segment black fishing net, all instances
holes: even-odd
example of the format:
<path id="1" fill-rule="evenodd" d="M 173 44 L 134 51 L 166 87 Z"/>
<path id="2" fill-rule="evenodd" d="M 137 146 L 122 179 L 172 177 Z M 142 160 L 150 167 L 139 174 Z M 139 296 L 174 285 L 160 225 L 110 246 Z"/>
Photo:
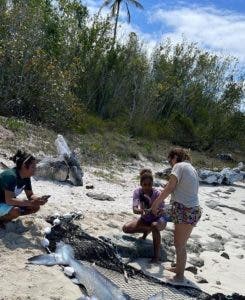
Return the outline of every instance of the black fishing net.
<path id="1" fill-rule="evenodd" d="M 142 300 L 147 299 L 151 296 L 160 293 L 158 299 L 178 300 L 193 299 L 199 299 L 212 300 L 221 299 L 244 300 L 245 298 L 238 298 L 243 297 L 235 294 L 231 297 L 219 298 L 223 294 L 218 294 L 211 296 L 199 290 L 192 288 L 187 288 L 181 287 L 177 288 L 163 283 L 134 269 L 131 267 L 124 264 L 119 254 L 116 246 L 107 239 L 100 239 L 92 236 L 85 232 L 80 226 L 70 219 L 68 220 L 61 217 L 61 224 L 56 226 L 52 227 L 51 233 L 47 236 L 50 242 L 50 250 L 55 252 L 56 242 L 62 241 L 72 246 L 75 253 L 75 258 L 89 264 L 95 263 L 94 267 L 113 282 L 133 299 L 138 300 Z M 47 217 L 47 221 L 51 224 L 53 224 L 54 217 Z M 125 270 L 128 277 L 127 283 L 125 279 Z"/>

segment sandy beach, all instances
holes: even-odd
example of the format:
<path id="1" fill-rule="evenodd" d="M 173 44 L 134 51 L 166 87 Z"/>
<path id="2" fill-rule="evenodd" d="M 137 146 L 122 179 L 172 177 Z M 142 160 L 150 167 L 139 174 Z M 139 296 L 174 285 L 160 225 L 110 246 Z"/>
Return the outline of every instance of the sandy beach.
<path id="1" fill-rule="evenodd" d="M 0 300 L 50 299 L 54 300 L 63 299 L 77 299 L 82 295 L 78 286 L 74 285 L 70 279 L 64 275 L 59 266 L 49 267 L 27 265 L 27 259 L 44 251 L 39 244 L 43 236 L 43 231 L 46 226 L 45 217 L 56 212 L 62 214 L 73 211 L 81 211 L 85 217 L 81 222 L 82 228 L 89 233 L 98 236 L 109 236 L 115 234 L 121 234 L 122 225 L 134 217 L 131 211 L 133 190 L 138 186 L 138 172 L 143 167 L 149 167 L 155 172 L 163 170 L 164 165 L 152 163 L 148 161 L 137 161 L 125 164 L 123 168 L 103 169 L 87 166 L 83 168 L 84 174 L 84 187 L 76 187 L 69 184 L 65 184 L 43 180 L 32 180 L 33 189 L 36 194 L 51 194 L 52 196 L 48 202 L 35 216 L 23 217 L 14 225 L 10 223 L 5 230 L 0 229 L 0 258 L 1 262 L 0 283 Z M 203 209 L 203 217 L 193 232 L 189 242 L 188 255 L 188 266 L 193 265 L 197 268 L 197 275 L 205 279 L 207 283 L 198 283 L 199 279 L 190 272 L 186 271 L 186 276 L 198 284 L 201 289 L 210 294 L 220 292 L 228 295 L 235 292 L 245 295 L 245 217 L 245 184 L 240 182 L 233 186 L 215 186 L 201 185 L 199 192 L 200 202 Z M 87 192 L 103 193 L 113 197 L 115 201 L 99 201 L 87 196 Z M 162 231 L 162 238 L 167 233 L 172 233 L 173 224 L 169 223 L 167 231 Z M 94 185 L 94 190 L 86 190 L 86 185 Z M 194 251 L 195 245 L 199 245 L 198 251 Z M 22 222 L 23 226 L 16 226 Z M 6 162 L 3 157 L 1 161 Z"/>

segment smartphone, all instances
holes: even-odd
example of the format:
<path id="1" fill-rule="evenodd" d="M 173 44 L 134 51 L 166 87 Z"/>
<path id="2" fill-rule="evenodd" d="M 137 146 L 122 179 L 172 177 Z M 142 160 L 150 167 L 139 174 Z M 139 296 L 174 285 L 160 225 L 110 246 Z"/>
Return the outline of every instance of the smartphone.
<path id="1" fill-rule="evenodd" d="M 45 200 L 47 200 L 52 196 L 50 195 L 43 195 L 41 198 Z"/>

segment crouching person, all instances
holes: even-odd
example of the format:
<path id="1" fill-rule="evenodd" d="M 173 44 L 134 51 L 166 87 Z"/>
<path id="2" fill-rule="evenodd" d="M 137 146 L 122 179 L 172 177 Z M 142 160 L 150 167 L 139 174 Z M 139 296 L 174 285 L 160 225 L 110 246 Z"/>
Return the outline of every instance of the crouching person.
<path id="1" fill-rule="evenodd" d="M 158 262 L 160 258 L 160 254 L 161 240 L 160 231 L 164 229 L 166 226 L 167 221 L 164 216 L 158 217 L 151 214 L 150 210 L 152 203 L 159 197 L 160 193 L 157 189 L 153 188 L 153 177 L 152 173 L 150 169 L 143 169 L 140 173 L 140 187 L 135 190 L 133 196 L 133 213 L 142 215 L 138 219 L 130 221 L 123 226 L 123 232 L 131 234 L 136 233 L 143 233 L 142 239 L 145 239 L 150 232 L 152 232 L 153 241 L 154 255 L 151 261 L 153 263 Z M 162 204 L 162 208 L 165 206 Z"/>
<path id="2" fill-rule="evenodd" d="M 13 168 L 5 170 L 0 174 L 0 225 L 2 226 L 6 223 L 22 215 L 26 215 L 35 213 L 39 210 L 41 205 L 44 205 L 47 201 L 47 196 L 39 197 L 33 194 L 31 182 L 31 178 L 34 174 L 36 169 L 36 161 L 35 157 L 22 151 L 18 150 L 16 154 L 12 158 L 16 166 Z M 27 199 L 23 200 L 17 198 L 24 189 Z"/>

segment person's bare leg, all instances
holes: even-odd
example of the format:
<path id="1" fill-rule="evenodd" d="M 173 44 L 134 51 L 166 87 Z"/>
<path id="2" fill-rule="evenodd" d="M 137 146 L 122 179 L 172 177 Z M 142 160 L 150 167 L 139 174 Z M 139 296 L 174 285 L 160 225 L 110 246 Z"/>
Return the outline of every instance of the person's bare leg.
<path id="1" fill-rule="evenodd" d="M 20 215 L 27 215 L 35 213 L 40 209 L 40 206 L 36 206 L 34 207 L 25 207 L 25 212 Z"/>
<path id="2" fill-rule="evenodd" d="M 128 234 L 139 233 L 143 233 L 143 234 L 142 238 L 147 236 L 151 231 L 151 229 L 150 225 L 145 224 L 142 220 L 138 219 L 139 220 L 134 220 L 129 222 L 124 225 L 122 229 L 124 233 L 130 233 Z"/>
<path id="3" fill-rule="evenodd" d="M 142 236 L 141 238 L 140 236 L 140 239 L 145 240 L 146 238 L 150 233 L 151 231 L 151 227 L 149 230 L 144 232 Z"/>
<path id="4" fill-rule="evenodd" d="M 166 227 L 166 223 L 160 222 L 162 223 L 157 222 L 153 222 L 151 225 L 152 230 L 153 244 L 154 253 L 153 257 L 150 262 L 152 263 L 156 263 L 159 262 L 160 256 L 161 237 L 160 232 L 162 230 Z"/>
<path id="5" fill-rule="evenodd" d="M 4 227 L 4 224 L 11 221 L 12 220 L 17 218 L 22 215 L 27 215 L 35 213 L 40 209 L 40 206 L 35 206 L 37 207 L 26 207 L 25 210 L 27 210 L 23 213 L 21 213 L 21 211 L 19 207 L 13 207 L 9 213 L 3 217 L 0 218 L 0 222 Z"/>
<path id="6" fill-rule="evenodd" d="M 189 237 L 193 229 L 193 225 L 187 224 L 182 223 L 180 224 L 175 224 L 174 237 L 174 243 L 176 251 L 176 264 L 175 271 L 173 271 L 177 274 L 174 276 L 174 280 L 181 281 L 185 280 L 184 279 L 184 272 L 186 264 L 187 255 L 186 248 L 186 244 Z"/>
<path id="7" fill-rule="evenodd" d="M 2 217 L 0 218 L 2 219 L 0 219 L 2 223 L 5 223 L 17 218 L 20 216 L 20 211 L 19 207 L 13 207 L 8 214 Z"/>

